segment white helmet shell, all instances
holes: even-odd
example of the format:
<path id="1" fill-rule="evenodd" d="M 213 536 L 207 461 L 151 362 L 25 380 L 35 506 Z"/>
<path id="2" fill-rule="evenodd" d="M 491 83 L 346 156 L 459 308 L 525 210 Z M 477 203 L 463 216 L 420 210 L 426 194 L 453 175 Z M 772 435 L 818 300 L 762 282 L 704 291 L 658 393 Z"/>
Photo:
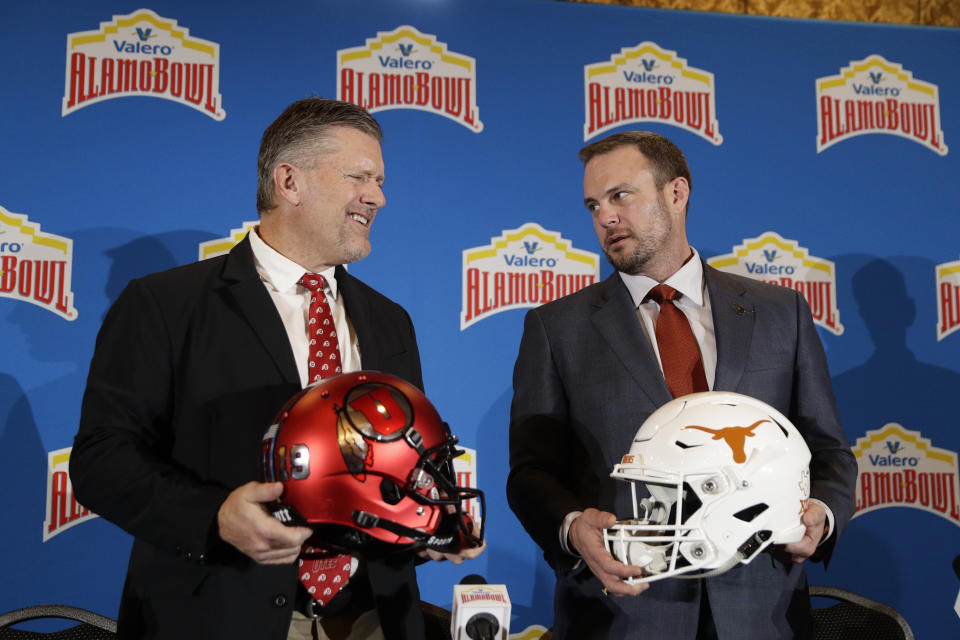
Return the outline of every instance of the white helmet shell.
<path id="1" fill-rule="evenodd" d="M 776 409 L 754 398 L 731 392 L 702 392 L 676 398 L 651 414 L 638 431 L 630 449 L 610 475 L 632 484 L 634 515 L 605 531 L 605 541 L 610 552 L 623 563 L 645 568 L 648 574 L 632 581 L 645 582 L 674 576 L 697 577 L 720 574 L 739 563 L 747 564 L 769 545 L 799 541 L 806 529 L 801 521 L 809 494 L 809 449 L 796 427 Z"/>

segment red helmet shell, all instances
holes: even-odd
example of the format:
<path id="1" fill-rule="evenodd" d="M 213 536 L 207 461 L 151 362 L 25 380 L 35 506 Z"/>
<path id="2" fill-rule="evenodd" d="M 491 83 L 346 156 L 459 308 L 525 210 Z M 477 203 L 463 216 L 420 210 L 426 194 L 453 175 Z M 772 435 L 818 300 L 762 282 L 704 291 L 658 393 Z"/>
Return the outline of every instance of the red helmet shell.
<path id="1" fill-rule="evenodd" d="M 455 478 L 445 477 L 441 483 L 436 476 L 452 474 L 452 465 L 441 457 L 452 454 L 456 440 L 424 394 L 418 388 L 395 376 L 372 371 L 361 371 L 333 376 L 308 387 L 288 402 L 264 435 L 261 472 L 262 480 L 283 482 L 282 502 L 318 531 L 318 544 L 323 544 L 324 525 L 361 530 L 379 541 L 394 545 L 414 544 L 415 540 L 382 527 L 359 527 L 356 516 L 359 511 L 407 528 L 433 534 L 443 520 L 450 500 L 440 500 L 448 484 L 455 485 Z"/>

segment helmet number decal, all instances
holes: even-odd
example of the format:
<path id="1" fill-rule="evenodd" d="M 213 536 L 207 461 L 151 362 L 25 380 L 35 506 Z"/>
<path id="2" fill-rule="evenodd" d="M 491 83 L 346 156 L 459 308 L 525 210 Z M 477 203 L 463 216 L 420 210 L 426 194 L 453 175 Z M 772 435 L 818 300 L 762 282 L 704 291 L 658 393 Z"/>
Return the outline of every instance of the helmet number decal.
<path id="1" fill-rule="evenodd" d="M 290 447 L 290 474 L 293 480 L 302 480 L 307 478 L 310 473 L 310 457 L 309 448 L 304 444 L 295 444 Z"/>

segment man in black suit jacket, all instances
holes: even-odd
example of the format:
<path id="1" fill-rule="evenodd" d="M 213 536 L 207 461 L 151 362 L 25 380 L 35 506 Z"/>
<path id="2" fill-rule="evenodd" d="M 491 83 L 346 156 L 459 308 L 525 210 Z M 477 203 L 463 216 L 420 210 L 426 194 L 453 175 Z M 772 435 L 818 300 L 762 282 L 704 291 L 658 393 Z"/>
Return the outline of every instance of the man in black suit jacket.
<path id="1" fill-rule="evenodd" d="M 330 285 L 327 295 L 338 328 L 343 368 L 377 370 L 396 375 L 423 388 L 415 331 L 406 310 L 347 273 L 342 265 L 365 257 L 370 250 L 369 228 L 384 202 L 380 127 L 364 109 L 345 103 L 310 97 L 292 104 L 264 133 L 259 160 L 258 205 L 260 224 L 227 255 L 131 281 L 110 310 L 98 336 L 71 460 L 71 478 L 79 501 L 135 536 L 119 614 L 119 636 L 126 638 L 222 638 L 283 639 L 302 631 L 338 638 L 422 638 L 423 624 L 412 554 L 359 564 L 345 588 L 325 608 L 315 609 L 299 583 L 295 563 L 311 529 L 285 526 L 270 516 L 262 504 L 280 497 L 282 484 L 256 482 L 262 437 L 279 408 L 308 382 L 306 316 L 310 295 L 296 280 L 305 272 L 323 274 Z M 479 553 L 480 548 L 446 556 L 456 562 Z"/>
<path id="2" fill-rule="evenodd" d="M 510 432 L 510 473 L 507 490 L 510 505 L 557 573 L 554 634 L 555 639 L 757 639 L 809 637 L 811 621 L 802 560 L 827 557 L 852 514 L 856 465 L 837 415 L 824 353 L 805 300 L 796 292 L 708 268 L 688 243 L 685 228 L 691 177 L 682 153 L 667 138 L 646 132 L 628 132 L 607 138 L 583 148 L 585 201 L 604 251 L 617 271 L 608 279 L 528 313 L 515 370 Z M 614 465 L 626 454 L 639 427 L 652 412 L 673 398 L 663 375 L 654 327 L 660 306 L 645 295 L 660 282 L 681 291 L 677 306 L 689 321 L 703 359 L 708 389 L 737 391 L 764 401 L 791 419 L 811 449 L 811 497 L 804 517 L 805 537 L 718 576 L 693 580 L 672 578 L 630 585 L 622 579 L 643 574 L 641 569 L 621 564 L 605 549 L 602 530 L 632 515 L 629 485 L 609 477 Z"/>

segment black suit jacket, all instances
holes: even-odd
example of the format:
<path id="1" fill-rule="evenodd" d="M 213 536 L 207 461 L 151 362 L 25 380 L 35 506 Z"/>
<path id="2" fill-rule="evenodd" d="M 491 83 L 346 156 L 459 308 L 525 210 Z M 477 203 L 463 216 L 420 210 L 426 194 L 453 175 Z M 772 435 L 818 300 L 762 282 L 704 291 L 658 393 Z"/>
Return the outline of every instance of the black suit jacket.
<path id="1" fill-rule="evenodd" d="M 99 333 L 82 406 L 81 422 L 71 455 L 70 473 L 78 501 L 135 536 L 119 614 L 119 634 L 126 638 L 286 638 L 298 581 L 294 565 L 259 565 L 219 538 L 215 516 L 231 490 L 258 477 L 258 459 L 263 433 L 285 401 L 301 388 L 291 347 L 275 305 L 256 272 L 249 241 L 245 238 L 228 255 L 132 280 L 111 308 Z M 336 277 L 360 345 L 363 368 L 395 374 L 422 388 L 419 355 L 412 323 L 405 310 L 338 267 Z M 422 638 L 422 621 L 413 558 L 406 557 L 392 562 L 368 563 L 368 572 L 387 637 Z"/>
<path id="2" fill-rule="evenodd" d="M 559 640 L 592 638 L 693 639 L 698 624 L 699 580 L 667 579 L 651 583 L 649 590 L 634 598 L 601 598 L 599 582 L 583 564 L 573 570 L 577 558 L 561 550 L 558 532 L 567 513 L 593 506 L 628 518 L 632 513 L 629 484 L 609 478 L 612 468 L 628 450 L 639 427 L 652 412 L 672 399 L 627 289 L 616 272 L 609 279 L 529 312 L 515 368 L 510 434 L 510 474 L 506 491 L 512 508 L 558 573 L 553 636 Z M 835 514 L 837 532 L 819 551 L 826 555 L 852 515 L 856 464 L 838 418 L 823 350 L 805 300 L 795 291 L 720 272 L 704 265 L 717 345 L 716 390 L 734 391 L 761 399 L 790 418 L 811 449 L 811 495 L 827 504 Z M 720 638 L 763 639 L 809 635 L 810 613 L 802 565 L 785 564 L 766 553 L 749 564 L 705 580 Z"/>

